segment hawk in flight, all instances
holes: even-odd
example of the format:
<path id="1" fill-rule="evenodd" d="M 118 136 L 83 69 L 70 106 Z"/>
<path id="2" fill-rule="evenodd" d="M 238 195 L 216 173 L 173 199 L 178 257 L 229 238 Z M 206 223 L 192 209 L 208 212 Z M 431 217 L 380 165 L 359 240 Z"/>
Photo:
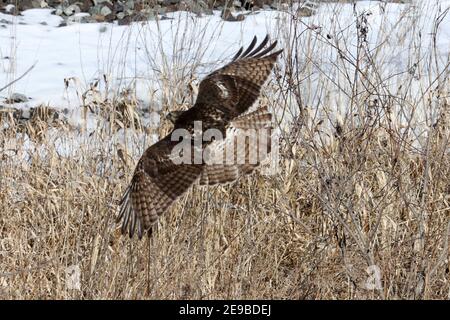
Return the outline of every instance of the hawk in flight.
<path id="1" fill-rule="evenodd" d="M 122 221 L 121 233 L 128 233 L 131 238 L 137 230 L 138 237 L 142 238 L 144 232 L 151 229 L 158 219 L 176 199 L 186 192 L 196 181 L 201 185 L 211 185 L 231 182 L 252 171 L 261 161 L 249 161 L 250 155 L 253 151 L 270 151 L 270 136 L 262 139 L 259 131 L 271 128 L 271 115 L 266 107 L 262 107 L 252 112 L 247 112 L 258 98 L 262 86 L 266 81 L 281 50 L 273 52 L 277 42 L 268 45 L 269 39 L 267 35 L 258 46 L 256 36 L 245 50 L 241 47 L 230 63 L 206 76 L 200 83 L 196 103 L 188 110 L 171 114 L 171 119 L 174 124 L 173 129 L 168 135 L 148 148 L 143 154 L 136 167 L 132 179 L 121 200 L 117 222 Z M 172 136 L 178 130 L 192 134 L 189 147 L 196 149 L 195 141 L 196 137 L 195 123 L 201 123 L 202 134 L 212 129 L 222 137 L 204 142 L 200 145 L 200 151 L 209 154 L 209 162 L 205 160 L 178 163 L 174 161 L 174 149 L 180 142 Z M 231 150 L 233 162 L 213 161 L 225 155 L 226 150 Z M 245 143 L 235 146 L 236 139 L 246 134 L 250 139 L 245 139 Z M 236 161 L 237 154 L 243 155 L 244 161 Z"/>

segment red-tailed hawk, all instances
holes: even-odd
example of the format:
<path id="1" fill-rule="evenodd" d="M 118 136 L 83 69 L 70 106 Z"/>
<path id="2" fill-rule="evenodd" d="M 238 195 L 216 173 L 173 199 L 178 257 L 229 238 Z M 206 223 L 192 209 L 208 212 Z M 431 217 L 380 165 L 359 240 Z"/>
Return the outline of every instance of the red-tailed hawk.
<path id="1" fill-rule="evenodd" d="M 276 45 L 276 41 L 266 47 L 269 40 L 268 36 L 255 48 L 257 41 L 256 36 L 245 51 L 241 47 L 230 63 L 210 74 L 201 81 L 197 98 L 194 106 L 187 110 L 172 116 L 174 124 L 173 130 L 165 137 L 148 148 L 140 158 L 131 181 L 122 198 L 117 222 L 122 220 L 122 233 L 128 233 L 131 238 L 136 230 L 140 239 L 145 231 L 150 229 L 174 201 L 184 193 L 197 181 L 202 185 L 210 185 L 234 181 L 240 176 L 251 172 L 260 162 L 261 158 L 254 161 L 249 160 L 253 152 L 270 151 L 270 137 L 259 134 L 263 130 L 271 127 L 271 115 L 265 106 L 253 112 L 246 113 L 259 96 L 261 87 L 267 79 L 281 51 L 272 52 Z M 192 155 L 188 155 L 188 162 L 175 161 L 177 156 L 183 156 L 183 152 L 173 152 L 179 145 L 180 132 L 190 134 L 187 153 L 192 150 Z M 194 140 L 198 139 L 197 124 L 201 124 L 201 134 L 214 130 L 220 137 L 215 136 L 197 146 Z M 194 156 L 199 150 L 201 155 L 208 154 L 208 160 L 201 156 L 199 161 Z M 249 138 L 244 139 L 244 143 L 236 144 L 236 140 L 245 135 Z"/>

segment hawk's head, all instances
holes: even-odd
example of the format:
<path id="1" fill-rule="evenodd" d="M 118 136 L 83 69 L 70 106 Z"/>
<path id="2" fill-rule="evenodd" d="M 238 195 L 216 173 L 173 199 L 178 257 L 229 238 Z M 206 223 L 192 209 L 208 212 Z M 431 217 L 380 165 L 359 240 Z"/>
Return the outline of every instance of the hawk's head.
<path id="1" fill-rule="evenodd" d="M 167 119 L 173 123 L 171 124 L 175 124 L 177 120 L 184 111 L 180 110 L 176 110 L 178 111 L 171 111 L 167 113 L 166 118 Z"/>

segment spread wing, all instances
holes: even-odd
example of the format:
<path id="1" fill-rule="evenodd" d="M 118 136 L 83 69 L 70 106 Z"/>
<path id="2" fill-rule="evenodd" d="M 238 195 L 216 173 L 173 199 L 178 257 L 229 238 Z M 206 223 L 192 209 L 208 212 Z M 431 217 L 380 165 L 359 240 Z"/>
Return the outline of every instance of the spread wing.
<path id="1" fill-rule="evenodd" d="M 229 164 L 227 163 L 175 164 L 171 158 L 174 145 L 170 134 L 164 138 L 148 148 L 139 161 L 130 184 L 126 190 L 120 204 L 120 209 L 117 221 L 122 221 L 122 233 L 128 232 L 131 238 L 136 230 L 140 239 L 145 230 L 150 230 L 161 214 L 165 212 L 174 201 L 189 189 L 191 185 L 201 177 L 201 183 L 206 184 L 224 183 L 235 180 L 240 175 L 249 173 L 259 164 L 259 160 L 255 162 L 246 160 L 250 155 L 255 146 L 251 139 L 244 143 L 244 147 L 237 147 L 232 153 L 238 158 L 245 158 L 242 163 Z M 251 107 L 258 97 L 262 86 L 267 79 L 281 50 L 271 53 L 276 45 L 276 41 L 265 48 L 269 40 L 268 36 L 256 47 L 257 40 L 256 36 L 246 50 L 240 49 L 230 63 L 208 75 L 200 84 L 198 96 L 194 106 L 180 115 L 174 125 L 174 129 L 185 129 L 192 133 L 195 121 L 202 121 L 203 129 L 215 128 L 224 133 L 230 129 L 230 121 L 235 120 L 233 132 L 220 141 L 205 143 L 201 151 L 205 151 L 209 146 L 218 154 L 223 153 L 224 146 L 231 143 L 236 137 L 245 133 L 251 128 L 261 128 L 267 124 L 267 112 L 239 117 Z"/>
<path id="2" fill-rule="evenodd" d="M 227 133 L 225 140 L 218 143 L 208 145 L 205 150 L 209 157 L 209 161 L 205 166 L 200 177 L 199 185 L 211 185 L 228 183 L 236 180 L 243 175 L 250 174 L 267 156 L 271 150 L 271 125 L 272 116 L 267 107 L 261 107 L 255 111 L 241 116 L 232 121 Z"/>
<path id="3" fill-rule="evenodd" d="M 267 79 L 276 61 L 277 56 L 283 51 L 281 50 L 271 53 L 278 41 L 275 41 L 266 48 L 269 38 L 267 35 L 264 40 L 255 48 L 258 39 L 255 36 L 249 47 L 244 51 L 242 46 L 230 63 L 219 69 L 213 72 L 201 81 L 197 98 L 196 104 L 216 108 L 228 114 L 233 118 L 245 112 L 251 107 L 258 97 L 262 86 Z"/>
<path id="4" fill-rule="evenodd" d="M 142 238 L 144 231 L 149 230 L 176 199 L 186 192 L 189 188 L 200 176 L 202 169 L 202 165 L 180 164 L 175 164 L 172 160 L 171 154 L 174 144 L 171 140 L 171 133 L 169 135 L 148 148 L 139 161 L 137 165 L 131 182 L 127 188 L 120 203 L 120 210 L 117 218 L 117 222 L 123 220 L 121 229 L 123 234 L 128 233 L 131 238 L 136 230 L 139 238 Z"/>

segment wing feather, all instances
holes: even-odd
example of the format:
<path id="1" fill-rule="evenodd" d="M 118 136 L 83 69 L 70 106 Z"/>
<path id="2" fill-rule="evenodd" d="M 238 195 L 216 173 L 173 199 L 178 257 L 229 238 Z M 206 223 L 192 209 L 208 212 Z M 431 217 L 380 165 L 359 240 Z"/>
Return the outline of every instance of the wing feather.
<path id="1" fill-rule="evenodd" d="M 246 57 L 251 51 L 254 47 L 257 42 L 257 38 L 255 35 L 252 41 L 248 47 L 242 55 L 241 57 Z"/>
<path id="2" fill-rule="evenodd" d="M 144 231 L 151 229 L 158 219 L 170 206 L 175 200 L 186 192 L 189 188 L 199 177 L 203 169 L 201 165 L 180 164 L 180 165 L 173 163 L 170 157 L 171 148 L 168 142 L 170 135 L 148 148 L 139 161 L 131 182 L 125 192 L 120 204 L 119 214 L 117 218 L 118 222 L 122 221 L 122 225 L 121 230 L 123 234 L 128 233 L 131 238 L 137 229 L 138 237 L 142 238 Z"/>
<path id="3" fill-rule="evenodd" d="M 240 47 L 240 48 L 233 58 L 232 57 L 232 61 L 234 61 L 239 58 L 243 50 L 243 47 Z"/>
<path id="4" fill-rule="evenodd" d="M 253 56 L 259 52 L 265 47 L 269 40 L 269 36 L 267 34 L 266 36 L 259 46 L 253 51 L 247 55 L 243 55 L 246 57 L 251 57 Z M 276 41 L 275 42 L 276 44 Z"/>
<path id="5" fill-rule="evenodd" d="M 267 79 L 276 61 L 277 57 L 283 50 L 280 50 L 269 54 L 275 47 L 278 41 L 275 41 L 266 48 L 269 38 L 267 35 L 262 42 L 255 48 L 258 39 L 255 36 L 247 49 L 242 53 L 242 47 L 233 58 L 231 62 L 223 67 L 213 72 L 201 81 L 197 98 L 196 105 L 213 105 L 216 109 L 225 110 L 230 114 L 229 118 L 233 118 L 245 112 L 251 107 L 258 97 L 262 86 Z"/>

